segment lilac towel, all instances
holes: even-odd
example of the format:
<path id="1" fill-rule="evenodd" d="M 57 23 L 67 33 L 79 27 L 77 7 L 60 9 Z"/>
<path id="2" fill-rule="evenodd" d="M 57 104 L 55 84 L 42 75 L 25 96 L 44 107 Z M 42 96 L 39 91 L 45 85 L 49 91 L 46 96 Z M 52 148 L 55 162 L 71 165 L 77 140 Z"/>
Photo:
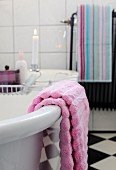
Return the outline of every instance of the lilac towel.
<path id="1" fill-rule="evenodd" d="M 88 126 L 89 110 L 89 106 L 87 98 L 85 92 L 84 88 L 81 85 L 74 81 L 68 80 L 64 80 L 59 82 L 58 82 L 40 92 L 38 96 L 34 99 L 28 110 L 28 112 L 33 112 L 33 111 L 38 109 L 45 105 L 51 105 L 51 104 L 60 106 L 61 110 L 62 118 L 60 126 L 60 147 L 61 165 L 60 170 L 86 170 L 88 169 L 87 160 L 88 156 L 87 155 L 88 146 L 87 148 L 88 136 Z"/>

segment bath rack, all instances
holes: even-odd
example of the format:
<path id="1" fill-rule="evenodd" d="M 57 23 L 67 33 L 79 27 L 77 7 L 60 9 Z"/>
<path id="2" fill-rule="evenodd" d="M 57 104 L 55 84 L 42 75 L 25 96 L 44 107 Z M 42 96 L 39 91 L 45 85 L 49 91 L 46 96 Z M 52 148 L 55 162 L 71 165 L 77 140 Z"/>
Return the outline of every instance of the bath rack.
<path id="1" fill-rule="evenodd" d="M 29 93 L 31 89 L 31 85 L 29 88 L 29 86 L 21 85 L 0 85 L 0 95 L 4 95 L 2 94 L 7 95 L 12 94 L 10 95 L 17 94 L 17 95 L 21 94 L 21 95 Z"/>
<path id="2" fill-rule="evenodd" d="M 6 95 L 11 94 L 18 94 L 16 95 L 21 94 L 21 95 L 24 94 L 28 94 L 32 89 L 37 79 L 37 78 L 41 76 L 41 73 L 38 75 L 32 73 L 31 75 L 30 73 L 30 75 L 25 82 L 26 83 L 24 83 L 20 85 L 21 84 L 13 85 L 7 85 L 1 84 L 0 87 L 0 96 L 2 94 Z"/>

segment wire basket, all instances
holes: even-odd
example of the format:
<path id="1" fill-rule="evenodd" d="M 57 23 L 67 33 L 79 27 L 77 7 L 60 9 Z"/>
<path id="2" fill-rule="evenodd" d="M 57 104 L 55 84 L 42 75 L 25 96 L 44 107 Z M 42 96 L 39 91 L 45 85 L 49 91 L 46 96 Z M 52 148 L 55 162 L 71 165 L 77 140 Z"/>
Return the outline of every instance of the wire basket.
<path id="1" fill-rule="evenodd" d="M 8 95 L 9 94 L 25 94 L 29 92 L 31 88 L 31 87 L 23 85 L 0 85 L 0 94 Z"/>

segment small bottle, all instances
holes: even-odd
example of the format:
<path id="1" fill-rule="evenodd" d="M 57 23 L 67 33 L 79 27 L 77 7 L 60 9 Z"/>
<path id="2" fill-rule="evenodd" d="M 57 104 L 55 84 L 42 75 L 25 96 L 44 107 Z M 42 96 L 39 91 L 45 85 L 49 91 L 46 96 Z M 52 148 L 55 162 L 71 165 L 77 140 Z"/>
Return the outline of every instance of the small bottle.
<path id="1" fill-rule="evenodd" d="M 28 70 L 27 63 L 24 59 L 24 53 L 23 52 L 19 52 L 19 59 L 20 60 L 16 61 L 16 64 L 15 69 L 19 69 L 20 73 L 20 80 L 21 84 L 23 84 L 27 78 L 28 74 Z"/>

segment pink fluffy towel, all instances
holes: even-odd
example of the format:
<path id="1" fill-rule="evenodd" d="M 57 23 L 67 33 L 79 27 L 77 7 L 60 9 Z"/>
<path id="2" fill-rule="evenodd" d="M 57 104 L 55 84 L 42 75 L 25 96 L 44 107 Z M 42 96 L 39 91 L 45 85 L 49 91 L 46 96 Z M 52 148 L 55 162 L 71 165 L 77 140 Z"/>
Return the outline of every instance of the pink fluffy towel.
<path id="1" fill-rule="evenodd" d="M 74 81 L 68 80 L 62 80 L 62 81 L 54 83 L 54 84 L 48 87 L 39 93 L 39 94 L 33 101 L 28 110 L 28 112 L 32 112 L 42 107 L 42 106 L 50 104 L 51 105 L 56 105 L 60 106 L 61 110 L 62 118 L 60 126 L 60 141 L 59 143 L 60 149 L 61 165 L 60 170 L 87 170 L 88 166 L 87 161 L 88 157 L 87 153 L 88 149 L 87 143 L 88 145 L 88 129 L 89 109 L 89 105 L 84 88 L 81 85 Z"/>

